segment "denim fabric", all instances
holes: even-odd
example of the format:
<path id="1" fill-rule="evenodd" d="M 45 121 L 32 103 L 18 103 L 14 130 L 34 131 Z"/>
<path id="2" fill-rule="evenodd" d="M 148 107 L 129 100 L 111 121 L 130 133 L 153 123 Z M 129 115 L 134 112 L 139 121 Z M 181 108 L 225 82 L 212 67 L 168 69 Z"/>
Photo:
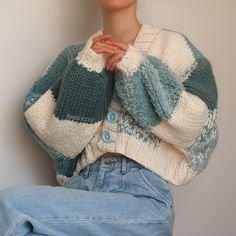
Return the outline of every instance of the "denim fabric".
<path id="1" fill-rule="evenodd" d="M 35 185 L 13 186 L 0 191 L 0 236 L 30 236 L 37 235 L 60 236 L 134 236 L 172 236 L 175 215 L 173 198 L 168 182 L 162 178 L 135 161 L 125 156 L 121 157 L 110 157 L 100 158 L 80 171 L 79 173 L 75 172 L 73 176 L 63 186 Z"/>

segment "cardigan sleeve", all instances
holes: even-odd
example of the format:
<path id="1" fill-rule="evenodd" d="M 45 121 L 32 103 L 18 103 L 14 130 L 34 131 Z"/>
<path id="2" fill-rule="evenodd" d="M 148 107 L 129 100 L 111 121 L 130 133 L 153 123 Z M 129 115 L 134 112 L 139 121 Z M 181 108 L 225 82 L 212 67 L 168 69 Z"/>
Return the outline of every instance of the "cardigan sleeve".
<path id="1" fill-rule="evenodd" d="M 112 96 L 113 84 L 111 77 L 112 73 L 105 69 L 105 61 L 101 54 L 96 54 L 90 47 L 90 40 L 84 46 L 71 60 L 68 60 L 69 55 L 75 50 L 73 45 L 66 48 L 53 60 L 43 74 L 35 82 L 25 97 L 23 109 L 25 125 L 28 130 L 40 143 L 48 152 L 52 157 L 59 156 L 64 160 L 78 158 L 78 156 L 93 137 L 107 112 L 110 101 Z"/>
<path id="2" fill-rule="evenodd" d="M 71 46 L 67 46 L 55 57 L 47 67 L 44 72 L 40 75 L 27 92 L 24 98 L 22 109 L 23 115 L 27 110 L 31 106 L 57 81 L 59 81 L 58 77 L 62 74 L 69 62 L 68 51 L 73 51 Z M 53 160 L 53 164 L 54 168 L 58 174 L 58 176 L 64 176 L 68 177 L 72 176 L 74 167 L 80 155 L 75 158 L 71 159 L 68 158 L 61 153 L 57 151 L 41 139 L 30 125 L 24 114 L 23 119 L 23 124 L 29 135 L 33 137 L 34 139 Z"/>
<path id="3" fill-rule="evenodd" d="M 138 49 L 131 45 L 129 45 L 127 50 L 121 61 L 117 65 L 115 88 L 123 106 L 140 126 L 157 136 L 161 139 L 171 144 L 179 151 L 183 152 L 194 170 L 203 170 L 207 164 L 208 160 L 216 145 L 218 138 L 218 131 L 216 123 L 217 103 L 218 97 L 216 84 L 211 65 L 206 57 L 185 37 L 186 43 L 189 46 L 187 50 L 191 50 L 195 60 L 190 70 L 185 73 L 185 77 L 178 76 L 169 66 L 165 61 L 156 56 L 141 53 Z"/>

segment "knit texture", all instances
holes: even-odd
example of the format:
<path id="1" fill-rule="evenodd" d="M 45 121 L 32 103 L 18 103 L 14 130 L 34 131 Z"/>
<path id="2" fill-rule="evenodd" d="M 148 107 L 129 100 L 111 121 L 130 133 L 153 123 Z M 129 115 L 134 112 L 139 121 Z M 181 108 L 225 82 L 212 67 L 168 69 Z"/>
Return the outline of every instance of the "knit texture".
<path id="1" fill-rule="evenodd" d="M 25 127 L 34 138 L 53 159 L 58 182 L 61 186 L 74 174 L 93 162 L 101 155 L 106 152 L 116 152 L 121 153 L 141 164 L 174 185 L 182 185 L 190 182 L 194 177 L 205 169 L 218 141 L 217 112 L 218 96 L 215 78 L 212 67 L 208 59 L 183 33 L 168 29 L 156 27 L 143 23 L 133 44 L 129 44 L 126 52 L 114 71 L 105 70 L 106 58 L 103 54 L 96 54 L 91 48 L 92 38 L 102 33 L 102 28 L 89 37 L 86 41 L 67 46 L 62 51 L 49 65 L 43 74 L 35 82 L 25 97 L 23 108 Z M 109 115 L 112 111 L 117 116 L 114 122 L 109 121 Z M 107 141 L 105 135 L 109 135 Z"/>

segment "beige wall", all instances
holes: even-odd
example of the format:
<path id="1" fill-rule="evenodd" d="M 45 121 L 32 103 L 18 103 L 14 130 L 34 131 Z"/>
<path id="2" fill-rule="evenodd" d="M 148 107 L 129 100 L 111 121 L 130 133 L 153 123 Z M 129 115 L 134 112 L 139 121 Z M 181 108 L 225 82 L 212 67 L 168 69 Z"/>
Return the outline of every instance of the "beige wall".
<path id="1" fill-rule="evenodd" d="M 236 32 L 235 28 L 236 16 L 236 2 L 232 0 L 221 1 L 217 0 L 200 0 L 196 1 L 184 0 L 146 0 L 141 2 L 140 20 L 151 24 L 181 31 L 187 35 L 191 40 L 211 61 L 215 74 L 219 91 L 219 118 L 218 122 L 220 134 L 219 143 L 205 171 L 201 174 L 188 185 L 178 187 L 172 186 L 176 207 L 176 218 L 174 232 L 174 236 L 219 236 L 223 235 L 236 236 L 235 214 L 236 208 L 236 191 L 235 187 L 236 175 L 236 157 L 235 152 L 236 142 L 234 137 L 236 116 L 235 93 L 236 82 L 233 71 L 236 67 L 235 53 Z M 1 93 L 1 128 L 0 143 L 1 147 L 0 160 L 0 189 L 17 184 L 56 184 L 51 161 L 41 148 L 31 139 L 22 126 L 22 98 L 33 82 L 43 71 L 49 62 L 64 46 L 70 43 L 85 39 L 92 32 L 97 29 L 97 13 L 93 4 L 94 0 L 20 0 L 0 0 L 0 33 Z"/>

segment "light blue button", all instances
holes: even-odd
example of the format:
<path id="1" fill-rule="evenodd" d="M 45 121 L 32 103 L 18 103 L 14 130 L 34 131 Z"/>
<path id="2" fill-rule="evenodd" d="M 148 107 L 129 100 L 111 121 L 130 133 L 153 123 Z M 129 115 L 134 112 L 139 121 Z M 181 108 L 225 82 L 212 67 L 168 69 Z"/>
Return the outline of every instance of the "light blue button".
<path id="1" fill-rule="evenodd" d="M 102 138 L 104 142 L 110 142 L 111 140 L 111 134 L 108 130 L 104 130 L 102 134 Z"/>
<path id="2" fill-rule="evenodd" d="M 113 111 L 111 111 L 107 113 L 107 117 L 106 117 L 109 122 L 111 123 L 115 123 L 116 121 L 117 116 L 115 112 Z"/>

